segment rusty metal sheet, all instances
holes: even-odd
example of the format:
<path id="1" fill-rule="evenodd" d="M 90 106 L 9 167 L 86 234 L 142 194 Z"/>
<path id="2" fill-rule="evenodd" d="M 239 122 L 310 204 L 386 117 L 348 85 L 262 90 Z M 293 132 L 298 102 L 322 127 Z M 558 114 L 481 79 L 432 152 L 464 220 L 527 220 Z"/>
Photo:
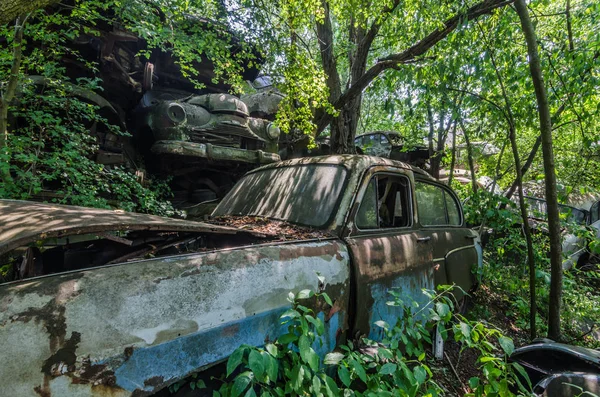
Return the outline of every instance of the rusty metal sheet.
<path id="1" fill-rule="evenodd" d="M 233 228 L 202 223 L 161 217 L 144 214 L 131 213 L 118 210 L 106 210 L 81 207 L 39 203 L 15 200 L 0 200 L 0 255 L 5 253 L 15 248 L 48 238 L 72 235 L 96 233 L 110 231 L 143 230 L 203 232 L 231 234 L 240 233 L 253 233 Z"/>
<path id="2" fill-rule="evenodd" d="M 279 315 L 289 308 L 288 292 L 323 287 L 334 301 L 334 305 L 317 307 L 318 316 L 326 320 L 326 328 L 320 353 L 333 349 L 339 336 L 348 328 L 349 254 L 343 242 L 331 239 L 326 241 L 313 241 L 258 245 L 227 250 L 152 259 L 64 274 L 0 286 L 0 350 L 6 358 L 0 368 L 0 382 L 3 394 L 14 396 L 96 396 L 147 395 L 197 370 L 223 360 L 241 344 L 261 345 L 287 331 L 279 324 Z M 317 271 L 326 278 L 325 286 L 319 286 Z"/>
<path id="3" fill-rule="evenodd" d="M 279 154 L 270 153 L 259 150 L 249 150 L 229 147 L 217 146 L 207 143 L 201 143 L 178 141 L 157 141 L 152 147 L 152 152 L 158 154 L 186 156 L 194 157 L 217 161 L 232 161 L 257 164 L 266 164 L 276 162 L 280 160 Z"/>
<path id="4" fill-rule="evenodd" d="M 425 244 L 417 243 L 417 239 L 423 235 L 418 231 L 410 230 L 389 232 L 383 228 L 379 234 L 369 234 L 348 238 L 356 273 L 356 284 L 357 310 L 353 329 L 375 340 L 382 340 L 382 330 L 373 323 L 382 319 L 393 326 L 398 317 L 402 315 L 402 308 L 385 305 L 392 297 L 387 293 L 393 288 L 397 288 L 413 300 L 423 302 L 425 297 L 421 292 L 423 288 L 433 289 L 434 285 L 434 269 L 432 259 L 432 253 Z"/>

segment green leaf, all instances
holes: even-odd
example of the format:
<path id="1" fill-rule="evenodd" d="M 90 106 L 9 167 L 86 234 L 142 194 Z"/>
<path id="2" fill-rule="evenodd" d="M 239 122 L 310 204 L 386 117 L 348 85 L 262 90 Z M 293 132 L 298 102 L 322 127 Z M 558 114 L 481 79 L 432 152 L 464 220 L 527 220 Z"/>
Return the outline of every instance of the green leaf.
<path id="1" fill-rule="evenodd" d="M 279 363 L 277 359 L 276 359 L 272 356 L 270 354 L 264 353 L 263 358 L 263 362 L 265 369 L 266 372 L 271 382 L 276 382 L 278 377 L 279 365 Z"/>
<path id="2" fill-rule="evenodd" d="M 504 351 L 506 355 L 510 356 L 514 351 L 514 344 L 511 338 L 505 337 L 503 336 L 498 338 L 498 341 L 500 345 Z"/>
<path id="3" fill-rule="evenodd" d="M 326 355 L 324 359 L 324 364 L 331 365 L 337 365 L 345 356 L 344 354 L 337 352 L 331 352 Z"/>
<path id="4" fill-rule="evenodd" d="M 244 397 L 257 397 L 255 392 L 254 389 L 255 388 L 250 387 L 245 394 Z"/>
<path id="5" fill-rule="evenodd" d="M 315 318 L 309 315 L 305 315 L 306 320 L 313 324 L 318 335 L 323 335 L 324 331 L 324 325 L 323 321 L 318 318 Z"/>
<path id="6" fill-rule="evenodd" d="M 367 378 L 365 370 L 361 364 L 357 361 L 354 359 L 350 359 L 350 363 L 352 367 L 355 371 L 358 377 L 365 383 L 367 383 Z"/>
<path id="7" fill-rule="evenodd" d="M 472 390 L 473 389 L 477 388 L 480 382 L 480 379 L 477 377 L 471 377 L 469 380 L 469 386 Z"/>
<path id="8" fill-rule="evenodd" d="M 305 335 L 301 335 L 300 337 L 298 346 L 301 358 L 307 364 L 308 364 L 313 371 L 317 371 L 319 366 L 319 358 L 315 351 L 312 349 L 310 339 Z"/>
<path id="9" fill-rule="evenodd" d="M 227 364 L 227 377 L 229 377 L 234 370 L 241 364 L 243 357 L 245 349 L 245 348 L 240 347 L 233 352 L 229 358 Z"/>
<path id="10" fill-rule="evenodd" d="M 277 357 L 278 353 L 278 349 L 277 346 L 271 343 L 265 346 L 266 351 L 274 357 Z"/>
<path id="11" fill-rule="evenodd" d="M 338 376 L 342 382 L 346 387 L 350 387 L 351 381 L 350 373 L 348 369 L 344 366 L 343 365 L 338 367 Z"/>
<path id="12" fill-rule="evenodd" d="M 321 274 L 317 272 L 317 277 L 319 281 L 320 284 L 324 284 L 325 282 L 325 277 L 321 275 Z"/>
<path id="13" fill-rule="evenodd" d="M 261 354 L 256 350 L 252 350 L 249 355 L 248 361 L 248 365 L 249 369 L 253 372 L 255 377 L 262 380 L 265 371 L 263 362 L 263 358 Z"/>
<path id="14" fill-rule="evenodd" d="M 231 397 L 236 397 L 242 394 L 246 389 L 251 382 L 253 375 L 251 371 L 247 371 L 242 373 L 236 377 L 231 391 Z"/>
<path id="15" fill-rule="evenodd" d="M 468 324 L 464 322 L 460 322 L 460 329 L 461 333 L 465 338 L 470 339 L 471 332 L 471 328 Z"/>
<path id="16" fill-rule="evenodd" d="M 415 378 L 419 384 L 423 384 L 427 378 L 427 374 L 425 370 L 422 366 L 416 366 L 413 371 Z"/>
<path id="17" fill-rule="evenodd" d="M 305 299 L 310 298 L 313 294 L 313 293 L 310 289 L 306 289 L 301 291 L 297 294 L 297 299 Z"/>
<path id="18" fill-rule="evenodd" d="M 442 302 L 436 302 L 436 304 L 435 305 L 437 314 L 443 319 L 450 313 L 450 310 L 448 305 Z"/>
<path id="19" fill-rule="evenodd" d="M 397 365 L 393 363 L 387 363 L 383 365 L 379 371 L 379 374 L 384 375 L 392 374 L 396 372 L 397 368 Z"/>
<path id="20" fill-rule="evenodd" d="M 374 323 L 375 325 L 387 331 L 388 329 L 389 331 L 390 327 L 388 323 L 382 320 L 379 320 Z"/>
<path id="21" fill-rule="evenodd" d="M 301 392 L 303 382 L 304 374 L 304 370 L 303 366 L 299 365 L 298 365 L 292 369 L 291 373 L 290 382 L 291 380 L 293 390 L 299 393 Z"/>
<path id="22" fill-rule="evenodd" d="M 295 334 L 289 333 L 287 334 L 285 334 L 279 337 L 277 341 L 284 346 L 289 344 L 290 343 L 295 342 L 298 338 Z"/>
<path id="23" fill-rule="evenodd" d="M 318 376 L 319 375 L 314 375 L 312 381 L 312 389 L 313 395 L 318 395 L 321 389 L 321 381 Z"/>
<path id="24" fill-rule="evenodd" d="M 280 319 L 291 318 L 296 318 L 300 317 L 300 313 L 297 311 L 293 309 L 289 309 L 280 316 Z"/>
<path id="25" fill-rule="evenodd" d="M 326 375 L 323 375 L 325 379 L 325 381 L 328 397 L 336 397 L 340 396 L 340 391 L 337 385 L 334 380 L 330 377 Z"/>
<path id="26" fill-rule="evenodd" d="M 329 306 L 333 306 L 333 303 L 330 297 L 326 293 L 322 293 L 321 295 L 325 301 Z"/>
<path id="27" fill-rule="evenodd" d="M 200 379 L 195 382 L 196 389 L 202 389 L 206 388 L 206 384 L 205 383 L 202 379 Z"/>

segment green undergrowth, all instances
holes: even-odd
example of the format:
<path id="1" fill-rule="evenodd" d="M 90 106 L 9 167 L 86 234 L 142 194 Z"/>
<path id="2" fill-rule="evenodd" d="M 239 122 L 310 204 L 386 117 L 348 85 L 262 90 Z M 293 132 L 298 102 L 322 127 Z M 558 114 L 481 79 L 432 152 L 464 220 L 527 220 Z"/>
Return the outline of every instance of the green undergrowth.
<path id="1" fill-rule="evenodd" d="M 443 339 L 456 341 L 461 350 L 471 349 L 476 352 L 480 376 L 468 379 L 470 390 L 466 396 L 502 396 L 529 395 L 530 386 L 523 368 L 507 361 L 514 348 L 513 341 L 496 329 L 478 321 L 470 321 L 455 312 L 456 305 L 450 287 L 442 287 L 437 292 L 425 291 L 431 303 L 424 306 L 412 301 L 402 300 L 399 294 L 392 294 L 388 305 L 401 307 L 404 313 L 394 325 L 380 321 L 375 324 L 384 330 L 385 337 L 380 343 L 365 338 L 342 345 L 321 359 L 315 350 L 319 347 L 325 326 L 311 308 L 303 305 L 306 298 L 322 299 L 331 306 L 331 301 L 326 294 L 304 290 L 295 295 L 291 292 L 288 299 L 293 307 L 281 316 L 281 323 L 288 330 L 274 342 L 261 347 L 241 346 L 231 354 L 226 366 L 226 373 L 208 380 L 186 379 L 170 387 L 172 393 L 184 388 L 206 390 L 207 383 L 213 386 L 212 395 L 216 397 L 319 396 L 444 396 L 448 392 L 438 381 L 431 368 L 441 365 L 433 357 L 431 347 L 436 328 Z"/>
<path id="2" fill-rule="evenodd" d="M 465 214 L 471 224 L 485 224 L 489 239 L 484 249 L 484 264 L 482 272 L 482 284 L 497 300 L 500 308 L 515 328 L 528 338 L 530 326 L 529 321 L 530 306 L 529 285 L 529 271 L 527 265 L 527 253 L 520 215 L 513 208 L 499 209 L 499 204 L 503 202 L 508 203 L 504 198 L 492 195 L 487 192 L 480 192 L 466 200 Z M 563 287 L 563 301 L 561 313 L 562 341 L 596 348 L 600 344 L 592 337 L 596 321 L 600 316 L 599 295 L 600 277 L 595 266 L 586 271 L 576 269 L 564 272 Z M 536 282 L 536 336 L 542 337 L 546 336 L 550 284 L 549 239 L 544 230 L 545 222 L 539 222 L 533 229 L 533 241 Z M 590 241 L 590 250 L 597 250 L 598 241 L 592 231 L 585 227 L 563 222 L 563 233 L 570 233 L 585 237 Z M 482 318 L 489 318 L 489 301 L 482 306 L 476 307 L 471 316 Z"/>

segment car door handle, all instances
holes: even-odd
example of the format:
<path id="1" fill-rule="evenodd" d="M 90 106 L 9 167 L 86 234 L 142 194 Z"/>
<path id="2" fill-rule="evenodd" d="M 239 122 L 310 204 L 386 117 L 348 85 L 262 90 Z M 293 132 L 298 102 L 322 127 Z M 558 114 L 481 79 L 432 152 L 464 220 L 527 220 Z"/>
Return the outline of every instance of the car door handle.
<path id="1" fill-rule="evenodd" d="M 466 239 L 473 239 L 477 238 L 477 236 L 469 235 L 465 236 Z"/>
<path id="2" fill-rule="evenodd" d="M 416 239 L 418 243 L 419 242 L 426 242 L 432 239 L 430 238 L 432 237 L 428 236 L 426 237 L 421 237 Z"/>

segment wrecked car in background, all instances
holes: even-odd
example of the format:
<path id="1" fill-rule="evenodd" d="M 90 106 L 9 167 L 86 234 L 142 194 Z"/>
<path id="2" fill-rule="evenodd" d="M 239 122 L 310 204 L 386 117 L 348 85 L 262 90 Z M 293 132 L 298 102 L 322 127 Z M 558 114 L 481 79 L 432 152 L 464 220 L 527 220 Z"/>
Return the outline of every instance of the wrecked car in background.
<path id="1" fill-rule="evenodd" d="M 224 93 L 214 94 L 192 95 L 188 92 L 169 89 L 154 89 L 145 93 L 136 109 L 136 134 L 137 148 L 145 156 L 147 171 L 167 177 L 173 176 L 171 186 L 176 196 L 175 202 L 180 204 L 201 202 L 221 198 L 241 175 L 259 165 L 272 163 L 281 160 L 277 153 L 280 130 L 273 122 L 264 119 L 251 117 L 247 106 L 240 98 Z"/>
<path id="2" fill-rule="evenodd" d="M 558 343 L 548 339 L 540 339 L 529 345 L 516 349 L 510 357 L 510 361 L 520 364 L 525 370 L 533 387 L 534 395 L 541 397 L 572 397 L 588 395 L 592 396 L 600 394 L 600 351 L 567 344 Z"/>
<path id="3" fill-rule="evenodd" d="M 428 148 L 424 146 L 416 146 L 407 145 L 402 137 L 399 133 L 390 131 L 375 131 L 356 136 L 355 141 L 355 145 L 357 149 L 357 153 L 388 158 L 395 160 L 406 162 L 419 168 L 424 169 L 427 161 L 430 157 Z"/>
<path id="4" fill-rule="evenodd" d="M 221 363 L 241 344 L 262 345 L 287 332 L 278 317 L 289 308 L 288 293 L 306 289 L 325 291 L 334 304 L 312 306 L 325 325 L 324 335 L 313 347 L 322 356 L 347 339 L 359 334 L 381 341 L 384 332 L 375 322 L 395 323 L 402 308 L 386 305 L 389 290 L 395 288 L 423 304 L 422 289 L 452 283 L 463 289 L 455 291 L 458 300 L 477 283 L 471 269 L 482 264 L 478 234 L 465 227 L 461 206 L 452 190 L 432 179 L 423 171 L 397 161 L 373 157 L 345 155 L 291 160 L 261 167 L 242 178 L 216 208 L 210 224 L 104 210 L 0 200 L 0 258 L 5 280 L 0 286 L 0 348 L 5 359 L 0 369 L 0 382 L 5 395 L 26 396 L 148 395 L 190 374 Z"/>
<path id="5" fill-rule="evenodd" d="M 568 270 L 574 267 L 583 268 L 587 265 L 593 265 L 598 263 L 598 259 L 590 247 L 593 238 L 600 239 L 600 202 L 597 202 L 591 206 L 590 211 L 585 210 L 562 204 L 559 204 L 559 214 L 563 223 L 562 234 L 563 270 Z M 528 208 L 528 213 L 530 221 L 530 227 L 543 233 L 547 233 L 547 212 L 546 201 L 542 199 L 527 196 L 525 197 Z M 576 228 L 587 229 L 587 235 L 582 235 Z"/>
<path id="6" fill-rule="evenodd" d="M 279 129 L 273 122 L 281 96 L 274 89 L 264 88 L 258 82 L 244 100 L 230 94 L 232 87 L 215 74 L 214 65 L 204 54 L 186 66 L 184 74 L 173 51 L 148 48 L 148 43 L 133 32 L 124 30 L 117 19 L 100 19 L 96 23 L 70 35 L 68 40 L 69 51 L 62 56 L 60 63 L 69 81 L 59 82 L 38 76 L 27 76 L 22 85 L 33 83 L 39 95 L 51 84 L 63 84 L 69 87 L 68 95 L 99 107 L 98 112 L 114 129 L 98 123 L 85 127 L 99 146 L 94 160 L 107 167 L 122 167 L 144 182 L 147 174 L 167 180 L 174 195 L 172 202 L 178 209 L 186 209 L 199 203 L 222 198 L 238 179 L 253 168 L 280 160 L 278 153 Z M 265 77 L 259 78 L 259 69 L 263 61 L 251 44 L 243 42 L 224 26 L 202 18 L 190 16 L 179 22 L 183 31 L 206 32 L 227 42 L 229 51 L 234 55 L 246 51 L 251 54 L 239 68 L 241 79 L 248 81 L 265 81 Z M 60 187 L 48 182 L 36 199 L 63 198 Z M 77 86 L 80 79 L 96 82 L 98 88 L 94 91 Z M 61 4 L 54 6 L 53 11 L 59 13 L 70 6 Z M 27 127 L 16 120 L 11 120 L 11 125 Z M 31 41 L 26 44 L 34 49 L 37 42 Z"/>

